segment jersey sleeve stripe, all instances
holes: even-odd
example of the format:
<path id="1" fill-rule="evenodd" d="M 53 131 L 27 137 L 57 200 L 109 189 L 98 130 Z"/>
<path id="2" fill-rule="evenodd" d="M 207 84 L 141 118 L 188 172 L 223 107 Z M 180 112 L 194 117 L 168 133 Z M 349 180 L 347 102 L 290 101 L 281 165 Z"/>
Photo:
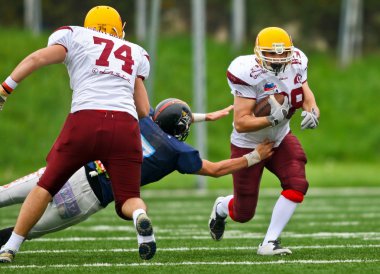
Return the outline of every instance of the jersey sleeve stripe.
<path id="1" fill-rule="evenodd" d="M 61 27 L 56 29 L 54 32 L 61 30 L 67 29 L 73 32 L 73 29 L 71 27 L 67 26 L 63 26 Z"/>
<path id="2" fill-rule="evenodd" d="M 249 86 L 250 86 L 249 84 L 235 76 L 231 73 L 228 70 L 227 73 L 227 78 L 234 84 Z"/>
<path id="3" fill-rule="evenodd" d="M 137 75 L 137 78 L 142 78 L 140 79 L 145 80 L 145 77 L 141 75 Z"/>

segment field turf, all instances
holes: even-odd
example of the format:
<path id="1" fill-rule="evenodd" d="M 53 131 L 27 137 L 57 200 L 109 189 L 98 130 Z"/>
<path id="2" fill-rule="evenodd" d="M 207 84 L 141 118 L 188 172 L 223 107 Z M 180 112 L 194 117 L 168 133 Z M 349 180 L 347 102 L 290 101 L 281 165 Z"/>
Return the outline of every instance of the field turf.
<path id="1" fill-rule="evenodd" d="M 267 257 L 256 255 L 256 248 L 263 238 L 268 225 L 272 209 L 278 195 L 279 189 L 266 188 L 261 191 L 257 213 L 254 219 L 244 224 L 234 223 L 229 219 L 223 241 L 215 242 L 210 238 L 207 224 L 211 208 L 216 197 L 229 194 L 229 190 L 214 190 L 203 192 L 187 190 L 143 190 L 142 194 L 149 206 L 149 213 L 154 225 L 158 249 L 156 255 L 152 260 L 144 262 L 138 257 L 136 237 L 131 222 L 125 222 L 116 217 L 112 205 L 77 226 L 24 243 L 13 264 L 0 265 L 0 273 L 195 273 L 376 273 L 380 273 L 380 212 L 380 188 L 312 188 L 304 202 L 298 209 L 282 235 L 282 244 L 290 248 L 293 252 L 291 256 Z M 18 212 L 18 206 L 14 206 L 9 209 L 0 208 L 1 226 L 13 225 Z"/>

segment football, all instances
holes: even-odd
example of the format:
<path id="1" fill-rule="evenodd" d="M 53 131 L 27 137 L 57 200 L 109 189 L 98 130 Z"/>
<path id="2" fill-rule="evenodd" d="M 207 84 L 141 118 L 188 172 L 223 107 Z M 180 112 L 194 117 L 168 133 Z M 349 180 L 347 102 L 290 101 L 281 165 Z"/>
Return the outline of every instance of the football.
<path id="1" fill-rule="evenodd" d="M 253 110 L 254 115 L 257 117 L 262 117 L 269 116 L 271 111 L 271 107 L 268 101 L 269 97 L 269 95 L 257 102 Z M 274 96 L 277 101 L 279 104 L 283 104 L 285 96 L 284 95 L 279 93 L 275 93 Z"/>

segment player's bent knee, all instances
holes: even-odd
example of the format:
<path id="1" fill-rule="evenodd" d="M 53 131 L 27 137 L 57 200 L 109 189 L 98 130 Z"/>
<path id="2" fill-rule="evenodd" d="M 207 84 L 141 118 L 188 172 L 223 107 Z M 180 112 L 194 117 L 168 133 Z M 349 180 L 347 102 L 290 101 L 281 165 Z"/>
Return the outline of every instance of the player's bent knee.
<path id="1" fill-rule="evenodd" d="M 234 198 L 233 198 L 229 201 L 228 206 L 229 216 L 233 221 L 243 223 L 250 221 L 253 217 L 255 213 L 254 211 L 252 212 L 238 212 L 238 214 L 235 214 L 234 209 Z"/>
<path id="2" fill-rule="evenodd" d="M 301 192 L 296 190 L 290 189 L 286 189 L 281 192 L 281 195 L 285 197 L 287 199 L 296 203 L 300 203 L 302 202 L 304 198 L 304 194 Z"/>
<path id="3" fill-rule="evenodd" d="M 118 202 L 115 201 L 115 210 L 118 216 L 121 218 L 125 220 L 130 220 L 132 219 L 127 217 L 123 214 L 122 210 L 122 207 L 124 203 Z"/>
<path id="4" fill-rule="evenodd" d="M 231 218 L 233 221 L 241 223 L 245 223 L 251 220 L 253 216 L 247 216 L 244 215 L 240 216 L 234 216 L 234 218 Z"/>

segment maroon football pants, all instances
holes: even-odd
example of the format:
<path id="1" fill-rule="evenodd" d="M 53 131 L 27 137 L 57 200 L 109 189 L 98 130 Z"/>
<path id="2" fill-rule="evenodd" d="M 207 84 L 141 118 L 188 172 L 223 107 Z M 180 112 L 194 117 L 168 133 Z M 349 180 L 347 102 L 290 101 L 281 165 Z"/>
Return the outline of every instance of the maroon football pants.
<path id="1" fill-rule="evenodd" d="M 307 159 L 303 149 L 299 141 L 292 133 L 288 133 L 278 147 L 274 149 L 274 154 L 268 159 L 262 161 L 248 168 L 243 169 L 233 173 L 234 192 L 233 211 L 234 220 L 240 222 L 247 222 L 254 216 L 258 200 L 260 183 L 264 167 L 277 176 L 280 181 L 283 190 L 291 189 L 306 194 L 308 187 L 308 183 L 305 174 L 305 166 Z M 252 151 L 251 149 L 241 148 L 231 144 L 231 158 L 237 158 Z"/>
<path id="2" fill-rule="evenodd" d="M 142 152 L 140 132 L 138 121 L 132 116 L 125 112 L 94 110 L 84 110 L 73 113 L 70 113 L 67 118 L 60 134 L 53 146 L 47 157 L 47 167 L 38 184 L 41 187 L 46 189 L 53 197 L 75 172 L 82 166 L 91 161 L 98 160 L 102 161 L 110 176 L 115 202 L 116 211 L 120 217 L 128 219 L 121 212 L 121 207 L 127 199 L 135 197 L 140 197 L 140 187 L 142 156 Z"/>

